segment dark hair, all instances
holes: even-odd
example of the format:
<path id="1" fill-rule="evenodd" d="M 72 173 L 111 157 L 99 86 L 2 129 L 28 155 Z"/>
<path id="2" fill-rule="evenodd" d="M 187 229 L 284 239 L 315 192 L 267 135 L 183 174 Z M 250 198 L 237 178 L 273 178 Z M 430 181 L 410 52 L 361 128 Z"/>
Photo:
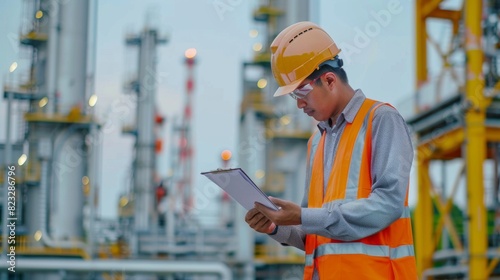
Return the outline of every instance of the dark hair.
<path id="1" fill-rule="evenodd" d="M 346 73 L 344 69 L 340 67 L 333 67 L 329 65 L 323 65 L 317 70 L 312 73 L 307 79 L 313 80 L 314 79 L 324 74 L 325 73 L 331 72 L 335 74 L 344 84 L 348 84 L 348 78 Z M 317 85 L 321 84 L 321 81 L 318 79 L 316 82 Z"/>

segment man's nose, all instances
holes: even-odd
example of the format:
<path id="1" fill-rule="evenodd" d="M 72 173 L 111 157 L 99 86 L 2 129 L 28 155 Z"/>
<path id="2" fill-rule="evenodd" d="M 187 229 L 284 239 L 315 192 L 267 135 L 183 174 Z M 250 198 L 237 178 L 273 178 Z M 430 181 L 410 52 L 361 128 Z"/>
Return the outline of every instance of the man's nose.
<path id="1" fill-rule="evenodd" d="M 300 109 L 304 108 L 306 104 L 305 100 L 303 99 L 297 99 L 297 108 Z"/>

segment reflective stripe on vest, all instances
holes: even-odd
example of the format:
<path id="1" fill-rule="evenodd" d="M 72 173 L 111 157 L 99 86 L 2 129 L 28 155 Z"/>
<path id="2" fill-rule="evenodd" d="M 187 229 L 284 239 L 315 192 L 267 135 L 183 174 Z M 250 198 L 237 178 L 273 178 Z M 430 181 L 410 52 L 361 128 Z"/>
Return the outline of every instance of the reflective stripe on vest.
<path id="1" fill-rule="evenodd" d="M 357 136 L 355 141 L 352 155 L 351 154 L 351 159 L 347 184 L 346 193 L 344 200 L 347 201 L 351 201 L 357 199 L 358 190 L 358 186 L 360 174 L 361 164 L 361 160 L 364 147 L 367 127 L 370 114 L 366 114 L 364 119 L 363 124 Z M 370 109 L 370 112 L 375 107 L 375 103 Z"/>
<path id="2" fill-rule="evenodd" d="M 414 257 L 414 249 L 412 245 L 403 245 L 395 248 L 391 248 L 387 246 L 370 245 L 358 242 L 352 242 L 348 243 L 328 243 L 321 245 L 315 250 L 313 254 L 306 255 L 305 260 L 305 265 L 310 267 L 313 263 L 314 258 L 315 258 L 327 255 L 337 255 L 358 254 L 362 254 L 375 257 L 387 257 L 393 260 L 410 256 Z"/>
<path id="3" fill-rule="evenodd" d="M 313 258 L 329 254 L 364 254 L 372 256 L 381 257 L 390 257 L 390 259 L 396 259 L 410 256 L 414 256 L 414 250 L 413 246 L 409 245 L 403 245 L 396 248 L 391 248 L 388 246 L 384 246 L 370 245 L 358 242 L 358 243 L 334 243 L 324 244 L 320 246 L 315 250 L 313 254 L 307 254 L 305 258 L 305 265 L 309 266 L 313 264 Z M 410 211 L 409 207 L 405 207 L 403 212 L 400 218 L 410 218 Z M 355 244 L 355 246 L 348 246 L 352 244 Z M 385 252 L 381 255 L 380 252 Z"/>
<path id="4" fill-rule="evenodd" d="M 360 173 L 361 165 L 361 158 L 364 146 L 365 139 L 366 135 L 366 130 L 368 125 L 370 114 L 366 114 L 364 118 L 363 123 L 359 132 L 356 138 L 350 164 L 349 171 L 349 177 L 345 200 L 350 201 L 356 199 L 358 190 L 358 185 Z M 321 138 L 321 134 L 316 132 L 312 137 L 309 159 L 309 168 L 312 168 L 314 156 L 310 156 L 316 154 L 317 147 Z M 376 105 L 374 104 L 370 107 L 369 111 L 373 110 Z"/>

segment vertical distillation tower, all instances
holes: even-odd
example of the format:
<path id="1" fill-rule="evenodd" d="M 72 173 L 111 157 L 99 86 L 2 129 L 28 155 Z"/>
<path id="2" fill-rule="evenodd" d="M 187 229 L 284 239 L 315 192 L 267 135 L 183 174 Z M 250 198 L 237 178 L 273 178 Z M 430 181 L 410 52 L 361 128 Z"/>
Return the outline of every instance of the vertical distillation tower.
<path id="1" fill-rule="evenodd" d="M 25 20 L 21 28 L 20 41 L 23 50 L 30 53 L 30 69 L 26 79 L 22 79 L 13 84 L 6 83 L 5 94 L 28 102 L 28 110 L 24 115 L 26 126 L 24 140 L 28 150 L 27 161 L 22 170 L 22 179 L 25 197 L 18 198 L 18 202 L 24 201 L 23 208 L 24 217 L 20 217 L 26 228 L 25 236 L 26 242 L 18 245 L 18 255 L 56 256 L 60 257 L 77 256 L 85 258 L 92 256 L 92 244 L 83 240 L 91 235 L 84 227 L 84 205 L 90 203 L 89 207 L 93 208 L 93 200 L 87 198 L 89 188 L 95 190 L 95 177 L 89 164 L 95 155 L 95 148 L 85 141 L 95 124 L 87 109 L 88 91 L 88 74 L 87 70 L 89 10 L 90 4 L 89 0 L 73 1 L 26 0 L 23 4 Z M 59 273 L 37 273 L 26 276 L 30 279 L 62 279 Z"/>
<path id="2" fill-rule="evenodd" d="M 253 33 L 261 32 L 262 43 L 256 43 L 254 47 L 255 55 L 252 61 L 243 63 L 243 96 L 241 110 L 240 144 L 238 156 L 241 165 L 256 182 L 267 194 L 293 201 L 300 203 L 304 189 L 307 142 L 314 128 L 312 120 L 301 112 L 296 109 L 296 102 L 290 97 L 272 98 L 277 86 L 271 71 L 269 46 L 279 32 L 292 23 L 309 20 L 309 1 L 296 1 L 272 0 L 262 1 L 252 16 L 260 28 Z M 262 235 L 255 235 L 255 260 L 264 263 L 263 269 L 278 273 L 277 277 L 285 277 L 281 274 L 287 270 L 287 265 L 294 265 L 301 266 L 303 259 L 293 248 L 285 247 Z"/>
<path id="3" fill-rule="evenodd" d="M 137 102 L 136 125 L 134 133 L 136 135 L 135 150 L 135 157 L 133 167 L 133 178 L 134 230 L 131 241 L 132 251 L 132 255 L 140 255 L 139 240 L 140 233 L 150 233 L 152 227 L 155 223 L 156 212 L 154 208 L 155 204 L 155 149 L 156 140 L 154 131 L 155 123 L 155 97 L 157 85 L 156 68 L 156 51 L 157 45 L 166 43 L 166 39 L 159 36 L 157 30 L 149 28 L 145 28 L 138 36 L 128 36 L 126 40 L 126 44 L 132 46 L 138 46 L 139 50 L 137 76 L 137 80 L 132 82 L 134 93 L 137 94 Z"/>
<path id="4" fill-rule="evenodd" d="M 32 104 L 30 112 L 25 115 L 29 126 L 28 140 L 29 144 L 28 169 L 40 165 L 40 184 L 28 187 L 28 201 L 32 202 L 26 210 L 28 233 L 30 237 L 41 237 L 42 242 L 54 239 L 67 240 L 83 239 L 82 214 L 83 204 L 82 179 L 86 172 L 86 156 L 84 140 L 88 127 L 84 120 L 81 109 L 85 102 L 86 67 L 87 61 L 87 35 L 88 1 L 73 1 L 63 5 L 59 4 L 58 10 L 53 6 L 46 13 L 52 13 L 47 47 L 44 51 L 38 45 L 36 58 L 41 60 L 33 67 L 38 74 L 33 83 L 40 82 L 40 79 L 45 78 L 43 84 L 47 93 L 46 102 Z M 65 247 L 72 247 L 71 242 L 63 242 Z M 49 6 L 49 1 L 42 1 L 41 5 Z M 49 193 L 55 194 L 49 200 Z M 48 245 L 52 242 L 44 242 Z"/>

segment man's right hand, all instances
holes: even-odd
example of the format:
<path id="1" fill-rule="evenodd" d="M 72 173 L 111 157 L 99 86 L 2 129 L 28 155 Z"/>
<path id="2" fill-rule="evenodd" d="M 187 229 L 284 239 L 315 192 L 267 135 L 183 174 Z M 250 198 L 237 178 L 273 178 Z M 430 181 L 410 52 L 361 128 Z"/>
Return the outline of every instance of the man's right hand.
<path id="1" fill-rule="evenodd" d="M 250 227 L 256 231 L 262 233 L 269 234 L 273 232 L 276 226 L 273 222 L 264 215 L 256 209 L 252 207 L 252 209 L 248 211 L 245 217 L 245 220 Z"/>

